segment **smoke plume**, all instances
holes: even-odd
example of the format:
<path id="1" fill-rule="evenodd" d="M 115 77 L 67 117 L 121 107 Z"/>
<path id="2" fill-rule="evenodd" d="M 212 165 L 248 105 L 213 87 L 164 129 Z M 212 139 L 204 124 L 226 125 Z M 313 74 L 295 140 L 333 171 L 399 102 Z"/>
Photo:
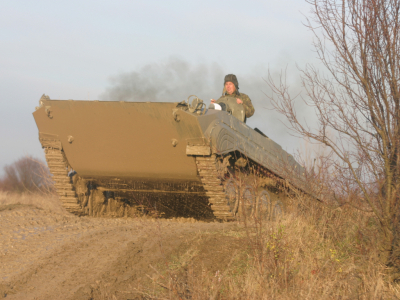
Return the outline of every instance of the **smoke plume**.
<path id="1" fill-rule="evenodd" d="M 259 66 L 251 70 L 251 74 L 241 74 L 230 68 L 225 67 L 217 63 L 205 63 L 193 64 L 179 58 L 171 57 L 164 62 L 148 64 L 135 71 L 120 74 L 111 78 L 111 86 L 100 96 L 101 100 L 115 101 L 156 102 L 178 102 L 187 99 L 189 95 L 196 95 L 208 105 L 211 98 L 218 99 L 222 94 L 224 75 L 231 73 L 236 74 L 239 82 L 239 91 L 249 95 L 255 108 L 255 115 L 247 120 L 247 124 L 251 127 L 257 127 L 289 151 L 298 145 L 299 141 L 289 135 L 284 123 L 284 118 L 273 110 L 267 95 L 271 95 L 271 91 L 265 80 L 268 76 L 268 66 Z M 291 87 L 298 91 L 300 85 L 298 81 L 292 79 Z M 277 80 L 281 70 L 276 68 L 271 73 Z M 303 107 L 300 111 L 301 116 L 307 114 Z"/>
<path id="2" fill-rule="evenodd" d="M 216 64 L 200 64 L 194 65 L 178 58 L 170 58 L 165 62 L 148 64 L 144 66 L 139 70 L 121 74 L 111 78 L 112 85 L 101 97 L 102 100 L 116 101 L 161 102 L 176 102 L 181 101 L 193 94 L 206 101 L 213 97 L 220 95 L 223 87 L 223 71 L 220 65 Z"/>

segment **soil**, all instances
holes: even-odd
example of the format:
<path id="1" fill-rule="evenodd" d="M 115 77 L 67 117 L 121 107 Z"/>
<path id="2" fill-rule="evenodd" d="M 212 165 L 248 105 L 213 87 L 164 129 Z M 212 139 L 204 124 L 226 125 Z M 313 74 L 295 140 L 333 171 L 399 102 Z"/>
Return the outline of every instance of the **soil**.
<path id="1" fill-rule="evenodd" d="M 234 234 L 238 228 L 237 223 L 201 222 L 191 219 L 181 219 L 175 220 L 140 218 L 100 218 L 78 217 L 66 212 L 54 212 L 23 205 L 0 206 L 0 298 L 17 299 L 149 299 L 143 296 L 150 286 L 158 285 L 155 278 L 162 278 L 166 271 L 184 267 L 189 263 L 195 270 L 217 274 L 227 268 L 236 249 L 240 248 L 243 238 Z"/>

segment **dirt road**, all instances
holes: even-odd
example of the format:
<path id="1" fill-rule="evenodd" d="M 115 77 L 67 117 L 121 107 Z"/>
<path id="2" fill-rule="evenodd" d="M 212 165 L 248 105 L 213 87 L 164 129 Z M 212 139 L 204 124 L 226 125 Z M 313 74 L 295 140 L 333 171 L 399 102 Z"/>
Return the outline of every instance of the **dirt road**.
<path id="1" fill-rule="evenodd" d="M 174 220 L 136 219 L 126 218 L 114 219 L 79 217 L 66 213 L 52 212 L 28 206 L 12 206 L 0 211 L 0 298 L 13 299 L 144 299 L 141 292 L 157 272 L 157 268 L 171 262 L 174 257 L 182 264 L 181 258 L 195 243 L 197 256 L 195 263 L 208 267 L 211 272 L 224 268 L 228 263 L 230 258 L 222 254 L 219 242 L 223 241 L 226 245 L 233 245 L 238 242 L 237 238 L 228 235 L 218 234 L 234 228 L 237 224 L 195 222 L 194 220 Z"/>

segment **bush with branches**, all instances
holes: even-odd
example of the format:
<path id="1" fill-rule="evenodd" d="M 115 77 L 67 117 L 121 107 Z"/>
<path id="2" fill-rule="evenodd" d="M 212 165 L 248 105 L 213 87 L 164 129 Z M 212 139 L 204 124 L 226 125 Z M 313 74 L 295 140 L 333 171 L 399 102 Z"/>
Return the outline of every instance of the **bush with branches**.
<path id="1" fill-rule="evenodd" d="M 333 188 L 337 198 L 342 203 L 349 203 L 361 209 L 368 208 L 377 219 L 381 230 L 381 257 L 390 270 L 394 280 L 400 277 L 399 222 L 400 160 L 400 2 L 396 0 L 306 0 L 312 6 L 312 18 L 308 19 L 306 27 L 314 33 L 314 46 L 320 60 L 327 71 L 324 75 L 317 67 L 309 65 L 301 71 L 302 85 L 306 94 L 300 98 L 314 110 L 317 117 L 317 127 L 311 126 L 299 118 L 295 108 L 298 97 L 291 96 L 283 74 L 279 83 L 270 76 L 268 81 L 273 91 L 272 101 L 275 109 L 286 117 L 292 130 L 299 135 L 327 146 L 333 152 L 330 158 Z"/>
<path id="2" fill-rule="evenodd" d="M 0 180 L 0 190 L 14 192 L 31 192 L 48 191 L 52 189 L 53 183 L 51 179 L 49 170 L 46 164 L 40 160 L 36 159 L 31 156 L 27 156 L 19 159 L 13 163 L 4 167 L 4 176 Z"/>

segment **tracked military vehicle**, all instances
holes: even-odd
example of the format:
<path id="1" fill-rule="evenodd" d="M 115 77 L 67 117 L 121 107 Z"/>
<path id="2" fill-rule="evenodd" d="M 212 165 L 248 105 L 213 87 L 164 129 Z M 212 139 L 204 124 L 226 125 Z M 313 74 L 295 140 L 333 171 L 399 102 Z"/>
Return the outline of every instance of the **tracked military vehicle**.
<path id="1" fill-rule="evenodd" d="M 39 138 L 62 205 L 70 212 L 79 215 L 104 216 L 126 216 L 142 213 L 157 213 L 169 218 L 178 216 L 230 220 L 243 216 L 252 217 L 269 217 L 283 212 L 285 208 L 284 189 L 295 189 L 305 192 L 304 168 L 295 161 L 293 157 L 259 130 L 255 130 L 246 125 L 243 106 L 227 97 L 207 107 L 203 101 L 192 95 L 187 101 L 173 103 L 52 100 L 43 94 L 33 115 L 39 130 Z"/>

